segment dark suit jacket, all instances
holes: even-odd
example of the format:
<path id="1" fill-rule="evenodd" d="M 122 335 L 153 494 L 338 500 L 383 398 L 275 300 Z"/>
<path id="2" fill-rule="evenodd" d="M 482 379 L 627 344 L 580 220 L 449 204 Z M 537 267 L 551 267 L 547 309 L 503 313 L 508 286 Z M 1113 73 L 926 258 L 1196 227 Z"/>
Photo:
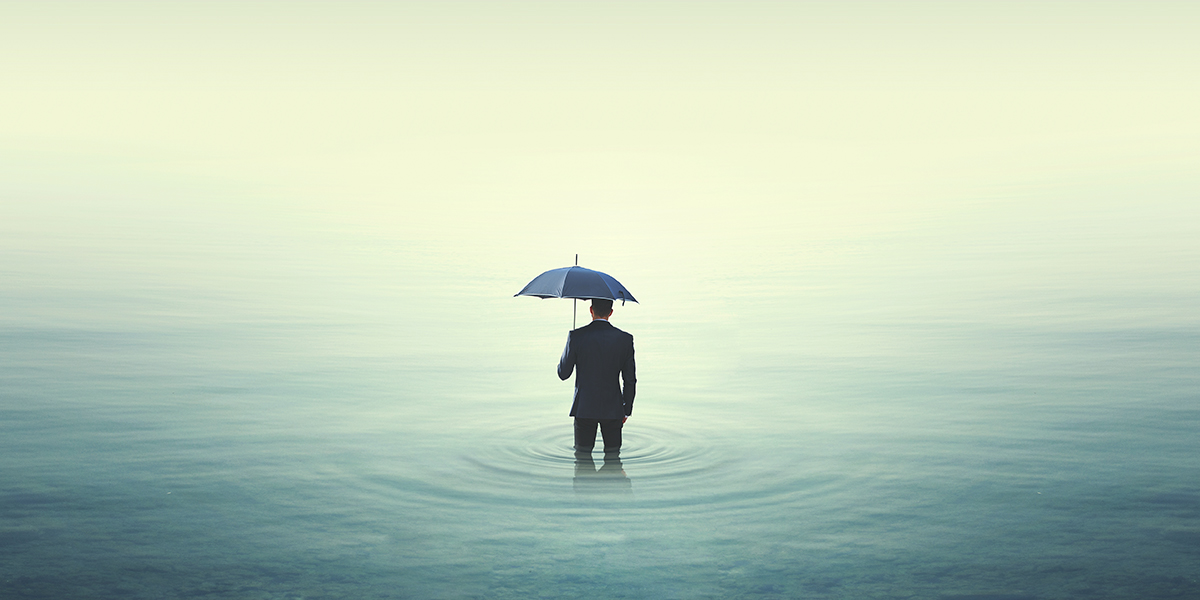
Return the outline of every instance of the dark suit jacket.
<path id="1" fill-rule="evenodd" d="M 633 336 L 613 326 L 606 321 L 593 320 L 591 324 L 570 332 L 567 343 L 558 366 L 558 375 L 563 381 L 570 377 L 573 369 L 578 368 L 575 384 L 574 400 L 570 416 L 593 419 L 619 419 L 631 414 L 636 390 L 636 381 Z M 624 387 L 623 391 L 617 376 L 623 380 Z"/>

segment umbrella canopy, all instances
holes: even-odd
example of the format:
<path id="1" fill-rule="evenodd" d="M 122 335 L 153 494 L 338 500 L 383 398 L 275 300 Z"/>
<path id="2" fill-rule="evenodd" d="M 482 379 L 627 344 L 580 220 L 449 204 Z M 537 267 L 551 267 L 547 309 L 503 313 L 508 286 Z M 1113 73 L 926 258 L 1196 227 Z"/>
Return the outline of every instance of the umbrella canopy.
<path id="1" fill-rule="evenodd" d="M 546 271 L 535 278 L 514 296 L 533 296 L 541 298 L 605 299 L 638 302 L 615 278 L 604 273 L 576 266 Z"/>

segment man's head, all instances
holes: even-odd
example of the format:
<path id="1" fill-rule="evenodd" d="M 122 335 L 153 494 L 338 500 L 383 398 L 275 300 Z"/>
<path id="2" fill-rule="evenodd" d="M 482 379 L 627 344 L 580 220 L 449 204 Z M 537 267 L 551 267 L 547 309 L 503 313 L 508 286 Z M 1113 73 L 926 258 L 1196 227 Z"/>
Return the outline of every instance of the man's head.
<path id="1" fill-rule="evenodd" d="M 613 301 L 608 299 L 592 299 L 592 305 L 589 309 L 594 319 L 597 318 L 607 319 L 612 313 Z"/>

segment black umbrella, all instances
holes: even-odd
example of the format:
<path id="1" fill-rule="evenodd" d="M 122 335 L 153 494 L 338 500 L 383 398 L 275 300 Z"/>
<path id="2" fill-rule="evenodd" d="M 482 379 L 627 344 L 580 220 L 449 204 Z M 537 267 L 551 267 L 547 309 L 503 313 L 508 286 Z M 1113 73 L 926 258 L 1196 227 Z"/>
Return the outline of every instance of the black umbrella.
<path id="1" fill-rule="evenodd" d="M 514 296 L 532 296 L 542 298 L 605 299 L 638 302 L 615 278 L 602 272 L 576 266 L 548 270 L 535 278 Z"/>

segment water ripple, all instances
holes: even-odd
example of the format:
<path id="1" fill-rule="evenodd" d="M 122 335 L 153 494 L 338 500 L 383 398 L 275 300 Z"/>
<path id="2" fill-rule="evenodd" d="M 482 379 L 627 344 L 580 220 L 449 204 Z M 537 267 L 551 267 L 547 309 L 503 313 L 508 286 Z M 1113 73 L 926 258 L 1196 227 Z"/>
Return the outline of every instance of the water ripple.
<path id="1" fill-rule="evenodd" d="M 408 473 L 403 482 L 376 481 L 394 493 L 403 492 L 412 500 L 444 506 L 451 504 L 467 507 L 481 504 L 548 507 L 619 499 L 623 503 L 646 507 L 678 506 L 735 507 L 743 509 L 755 505 L 776 505 L 799 496 L 828 492 L 829 480 L 808 469 L 789 468 L 776 457 L 747 454 L 734 445 L 714 443 L 710 432 L 695 428 L 664 428 L 643 424 L 625 430 L 622 452 L 614 456 L 599 452 L 576 456 L 572 448 L 569 426 L 501 430 L 489 441 L 447 462 L 459 465 L 448 470 L 444 462 L 436 472 Z"/>

